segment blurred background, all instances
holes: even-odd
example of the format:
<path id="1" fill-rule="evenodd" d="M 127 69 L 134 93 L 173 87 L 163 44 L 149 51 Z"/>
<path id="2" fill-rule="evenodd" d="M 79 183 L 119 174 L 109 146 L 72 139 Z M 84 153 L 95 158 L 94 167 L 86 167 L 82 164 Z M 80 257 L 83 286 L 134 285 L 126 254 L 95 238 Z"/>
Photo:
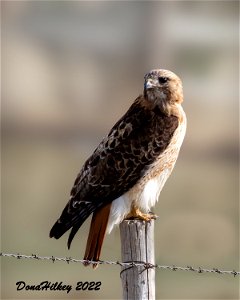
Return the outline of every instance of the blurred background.
<path id="1" fill-rule="evenodd" d="M 67 201 L 75 177 L 82 165 L 109 130 L 142 91 L 144 74 L 153 68 L 163 68 L 171 70 L 180 76 L 183 82 L 185 99 L 184 108 L 188 118 L 188 131 L 175 170 L 163 190 L 154 212 L 160 217 L 156 220 L 155 237 L 156 263 L 209 268 L 216 267 L 229 270 L 239 269 L 238 184 L 238 49 L 239 1 L 88 2 L 68 1 L 2 1 L 2 240 L 2 252 L 62 256 L 83 258 L 90 219 L 81 227 L 69 252 L 66 245 L 67 233 L 59 240 L 48 239 L 49 230 L 60 214 Z M 2 299 L 61 299 L 65 298 L 92 299 L 121 299 L 120 270 L 118 266 L 101 266 L 95 271 L 77 264 L 43 262 L 2 258 Z M 156 299 L 238 299 L 238 279 L 227 275 L 201 274 L 157 270 L 156 275 Z M 16 291 L 16 283 L 19 279 L 29 284 L 38 284 L 44 280 L 75 285 L 77 281 L 102 281 L 101 291 L 70 292 L 36 291 Z M 105 260 L 121 260 L 119 229 L 115 229 L 111 235 L 106 237 L 101 258 Z"/>

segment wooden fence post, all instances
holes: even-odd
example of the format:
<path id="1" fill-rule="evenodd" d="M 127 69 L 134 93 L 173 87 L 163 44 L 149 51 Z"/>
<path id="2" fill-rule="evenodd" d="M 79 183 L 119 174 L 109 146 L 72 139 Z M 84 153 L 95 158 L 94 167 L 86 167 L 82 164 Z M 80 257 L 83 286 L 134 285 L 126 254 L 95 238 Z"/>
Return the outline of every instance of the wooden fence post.
<path id="1" fill-rule="evenodd" d="M 147 222 L 139 220 L 124 220 L 120 225 L 121 246 L 122 258 L 122 262 L 144 262 L 148 263 L 155 264 L 154 249 L 154 220 Z M 155 268 L 146 269 L 142 266 L 133 267 L 125 266 L 122 267 L 121 276 L 123 292 L 123 299 L 138 300 L 155 300 Z"/>

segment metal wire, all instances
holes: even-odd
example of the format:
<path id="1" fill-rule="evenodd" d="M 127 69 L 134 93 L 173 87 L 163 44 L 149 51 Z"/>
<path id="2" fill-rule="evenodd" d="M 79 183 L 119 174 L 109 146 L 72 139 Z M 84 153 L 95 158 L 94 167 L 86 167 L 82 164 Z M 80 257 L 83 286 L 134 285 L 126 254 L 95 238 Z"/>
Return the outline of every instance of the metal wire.
<path id="1" fill-rule="evenodd" d="M 48 260 L 53 262 L 57 261 L 61 261 L 69 263 L 81 263 L 84 265 L 90 265 L 88 264 L 99 265 L 105 264 L 108 265 L 119 265 L 122 267 L 142 267 L 146 270 L 152 268 L 168 270 L 175 271 L 186 271 L 195 272 L 200 274 L 204 273 L 225 274 L 236 276 L 240 275 L 239 271 L 232 270 L 232 271 L 221 270 L 217 268 L 207 269 L 202 267 L 194 268 L 191 266 L 183 267 L 172 265 L 173 266 L 167 265 L 155 265 L 150 263 L 144 262 L 138 262 L 134 261 L 130 262 L 108 261 L 92 261 L 67 257 L 44 256 L 40 256 L 36 254 L 29 255 L 21 254 L 16 254 L 4 253 L 0 252 L 0 257 L 4 257 L 22 259 L 44 260 Z"/>

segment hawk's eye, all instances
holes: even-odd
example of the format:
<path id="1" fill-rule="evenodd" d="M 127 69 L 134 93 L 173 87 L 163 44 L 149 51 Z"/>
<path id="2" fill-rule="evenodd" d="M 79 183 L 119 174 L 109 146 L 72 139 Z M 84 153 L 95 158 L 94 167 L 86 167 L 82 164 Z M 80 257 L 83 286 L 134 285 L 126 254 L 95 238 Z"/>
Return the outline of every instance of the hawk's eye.
<path id="1" fill-rule="evenodd" d="M 158 77 L 158 80 L 160 84 L 163 84 L 167 82 L 168 80 L 168 78 L 166 77 Z"/>

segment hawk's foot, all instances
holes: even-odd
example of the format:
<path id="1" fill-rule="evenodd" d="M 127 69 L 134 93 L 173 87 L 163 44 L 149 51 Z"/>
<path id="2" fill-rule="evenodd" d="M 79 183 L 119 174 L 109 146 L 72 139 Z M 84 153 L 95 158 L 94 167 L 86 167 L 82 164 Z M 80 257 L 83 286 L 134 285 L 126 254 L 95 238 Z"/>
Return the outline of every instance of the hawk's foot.
<path id="1" fill-rule="evenodd" d="M 152 217 L 150 218 L 155 220 L 159 217 L 157 215 L 152 212 L 149 212 L 149 215 Z"/>
<path id="2" fill-rule="evenodd" d="M 127 215 L 125 219 L 137 219 L 146 221 L 150 221 L 152 219 L 156 219 L 157 217 L 158 216 L 154 214 L 150 212 L 151 213 L 145 213 L 141 212 L 139 208 L 136 208 L 134 205 L 131 209 L 130 213 Z"/>

